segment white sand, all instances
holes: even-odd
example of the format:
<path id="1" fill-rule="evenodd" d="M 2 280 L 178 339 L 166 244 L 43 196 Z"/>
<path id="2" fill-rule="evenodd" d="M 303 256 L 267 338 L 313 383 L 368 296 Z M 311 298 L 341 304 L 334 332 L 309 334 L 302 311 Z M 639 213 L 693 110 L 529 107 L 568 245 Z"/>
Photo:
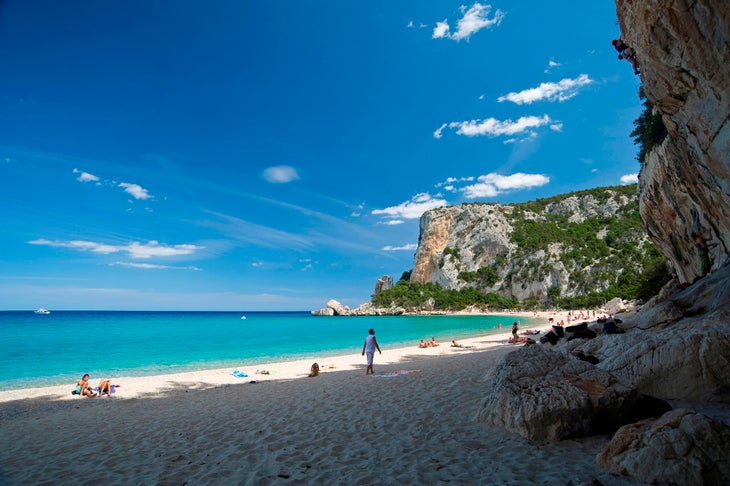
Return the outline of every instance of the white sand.
<path id="1" fill-rule="evenodd" d="M 458 341 L 477 349 L 463 350 L 444 343 L 435 348 L 386 349 L 375 357 L 375 377 L 366 376 L 361 354 L 240 368 L 249 378 L 234 378 L 229 369 L 140 378 L 114 378 L 122 386 L 112 398 L 89 399 L 70 395 L 71 386 L 30 389 L 0 393 L 0 484 L 81 484 L 85 483 L 138 484 L 431 484 L 443 482 L 463 484 L 590 484 L 595 477 L 604 484 L 636 484 L 596 467 L 594 458 L 609 437 L 600 437 L 535 446 L 520 437 L 474 421 L 488 383 L 484 377 L 514 345 L 506 344 L 509 328 L 503 334 Z M 306 378 L 313 360 L 325 365 L 317 378 Z M 270 375 L 255 374 L 256 368 L 276 371 Z M 406 374 L 393 374 L 401 370 L 413 371 Z"/>

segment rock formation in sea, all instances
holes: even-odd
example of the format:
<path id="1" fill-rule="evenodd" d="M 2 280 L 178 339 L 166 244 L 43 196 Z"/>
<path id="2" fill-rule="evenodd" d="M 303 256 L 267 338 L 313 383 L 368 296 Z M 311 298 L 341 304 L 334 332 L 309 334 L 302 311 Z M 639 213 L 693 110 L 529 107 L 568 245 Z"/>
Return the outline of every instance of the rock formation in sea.
<path id="1" fill-rule="evenodd" d="M 335 299 L 331 299 L 326 303 L 326 307 L 318 310 L 314 310 L 310 313 L 315 316 L 339 316 L 350 315 L 350 311 L 349 307 L 345 306 Z"/>

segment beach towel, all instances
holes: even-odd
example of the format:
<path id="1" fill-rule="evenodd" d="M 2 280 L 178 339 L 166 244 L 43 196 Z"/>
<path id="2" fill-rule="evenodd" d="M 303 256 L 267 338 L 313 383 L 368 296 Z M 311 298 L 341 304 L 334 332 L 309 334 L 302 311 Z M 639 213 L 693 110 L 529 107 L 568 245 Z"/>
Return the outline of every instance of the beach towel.
<path id="1" fill-rule="evenodd" d="M 106 394 L 110 395 L 115 393 L 117 387 L 120 387 L 120 385 L 116 385 L 112 384 L 111 386 L 110 384 L 110 389 L 107 393 L 107 391 L 104 392 L 105 396 Z M 98 396 L 100 394 L 100 390 L 99 387 L 94 387 L 93 390 Z"/>
<path id="2" fill-rule="evenodd" d="M 249 376 L 246 373 L 242 372 L 239 370 L 235 370 L 231 373 L 232 375 L 233 376 L 239 378 L 244 378 Z"/>
<path id="3" fill-rule="evenodd" d="M 404 375 L 421 372 L 421 370 L 398 370 L 398 371 L 382 374 L 375 374 L 371 375 L 374 377 L 381 378 L 390 378 L 398 376 Z"/>

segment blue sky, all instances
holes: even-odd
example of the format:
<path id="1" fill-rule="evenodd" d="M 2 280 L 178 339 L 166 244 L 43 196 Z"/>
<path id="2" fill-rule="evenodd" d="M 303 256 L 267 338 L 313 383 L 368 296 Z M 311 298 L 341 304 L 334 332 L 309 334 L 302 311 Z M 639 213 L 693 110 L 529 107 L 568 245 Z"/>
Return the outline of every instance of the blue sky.
<path id="1" fill-rule="evenodd" d="M 332 297 L 352 307 L 370 299 L 377 278 L 388 273 L 396 279 L 412 267 L 421 213 L 431 208 L 468 202 L 520 202 L 581 189 L 632 182 L 639 168 L 629 134 L 640 109 L 639 80 L 627 62 L 619 61 L 610 41 L 620 34 L 611 0 L 584 2 L 502 1 L 471 3 L 444 1 L 178 1 L 74 2 L 5 0 L 0 6 L 0 183 L 0 309 L 241 310 L 308 310 L 320 308 Z"/>

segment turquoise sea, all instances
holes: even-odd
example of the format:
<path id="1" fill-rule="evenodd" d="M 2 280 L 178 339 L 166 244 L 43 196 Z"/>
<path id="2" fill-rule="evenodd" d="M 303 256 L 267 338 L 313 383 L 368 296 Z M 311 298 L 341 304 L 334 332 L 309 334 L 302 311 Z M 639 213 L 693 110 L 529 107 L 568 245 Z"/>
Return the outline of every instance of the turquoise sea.
<path id="1" fill-rule="evenodd" d="M 516 318 L 507 316 L 391 316 L 365 317 L 316 317 L 307 312 L 252 312 L 243 314 L 238 312 L 132 312 L 106 311 L 54 311 L 48 315 L 38 315 L 30 311 L 0 311 L 0 390 L 74 383 L 84 372 L 96 376 L 139 376 L 173 373 L 202 369 L 241 368 L 259 363 L 309 358 L 316 360 L 343 354 L 359 353 L 369 328 L 374 328 L 382 349 L 416 345 L 419 340 L 434 337 L 441 342 L 499 332 L 498 322 L 507 329 Z M 526 327 L 530 319 L 520 318 Z"/>

